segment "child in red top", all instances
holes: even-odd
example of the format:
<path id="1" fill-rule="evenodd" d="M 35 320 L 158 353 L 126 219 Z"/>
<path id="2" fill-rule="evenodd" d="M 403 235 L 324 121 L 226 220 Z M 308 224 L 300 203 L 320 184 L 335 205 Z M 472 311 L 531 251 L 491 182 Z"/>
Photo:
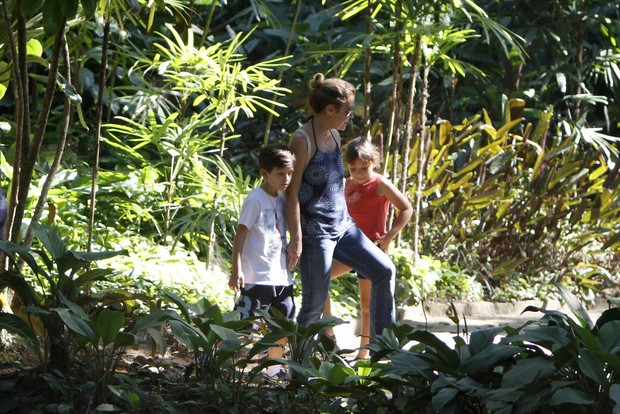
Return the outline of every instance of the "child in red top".
<path id="1" fill-rule="evenodd" d="M 347 143 L 344 159 L 349 171 L 350 175 L 345 184 L 345 195 L 348 211 L 351 216 L 363 233 L 387 253 L 390 243 L 408 222 L 413 212 L 412 207 L 405 195 L 401 192 L 386 178 L 375 171 L 380 159 L 380 154 L 377 148 L 367 139 L 359 137 Z M 360 347 L 369 343 L 370 327 L 370 319 L 369 312 L 370 304 L 371 282 L 362 276 L 358 276 L 361 314 Z M 340 262 L 333 260 L 331 278 L 335 278 L 351 270 Z M 391 203 L 399 212 L 390 229 L 386 228 L 387 214 Z M 359 359 L 368 357 L 368 349 L 360 348 L 356 357 Z M 329 297 L 324 312 L 324 316 L 331 315 Z"/>

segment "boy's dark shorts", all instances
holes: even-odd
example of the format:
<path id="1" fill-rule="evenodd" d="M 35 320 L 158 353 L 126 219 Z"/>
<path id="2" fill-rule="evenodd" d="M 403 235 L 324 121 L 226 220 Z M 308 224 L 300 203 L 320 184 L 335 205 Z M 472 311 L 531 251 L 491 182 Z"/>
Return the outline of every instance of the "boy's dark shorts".
<path id="1" fill-rule="evenodd" d="M 277 309 L 287 318 L 294 320 L 295 316 L 295 309 L 293 285 L 285 286 L 261 285 L 247 285 L 241 288 L 240 296 L 235 305 L 234 309 L 240 312 L 242 320 L 253 316 L 253 310 L 259 308 L 267 310 L 272 307 Z"/>

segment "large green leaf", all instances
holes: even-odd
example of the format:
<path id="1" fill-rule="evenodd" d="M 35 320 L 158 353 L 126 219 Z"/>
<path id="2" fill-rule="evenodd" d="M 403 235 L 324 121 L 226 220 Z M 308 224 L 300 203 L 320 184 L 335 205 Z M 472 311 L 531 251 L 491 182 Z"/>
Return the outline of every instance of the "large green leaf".
<path id="1" fill-rule="evenodd" d="M 7 288 L 11 289 L 21 300 L 26 306 L 31 305 L 39 306 L 39 300 L 32 284 L 27 281 L 21 273 L 10 271 L 0 272 L 0 290 Z"/>
<path id="2" fill-rule="evenodd" d="M 555 284 L 565 302 L 571 310 L 580 320 L 584 324 L 591 329 L 594 325 L 587 311 L 576 296 L 569 291 L 564 285 L 560 284 Z"/>
<path id="3" fill-rule="evenodd" d="M 154 327 L 148 327 L 150 328 L 146 328 L 146 330 L 149 334 L 154 342 L 156 346 L 157 352 L 162 355 L 164 355 L 167 345 L 166 341 L 160 329 L 152 328 Z"/>
<path id="4" fill-rule="evenodd" d="M 460 363 L 457 352 L 446 345 L 445 342 L 440 339 L 435 335 L 430 332 L 426 331 L 417 330 L 408 335 L 409 339 L 420 342 L 427 346 L 427 351 L 431 351 L 441 358 L 443 364 L 449 369 L 456 369 Z"/>
<path id="5" fill-rule="evenodd" d="M 172 310 L 159 310 L 152 312 L 136 322 L 132 329 L 132 333 L 137 333 L 148 328 L 159 327 L 165 322 L 171 320 L 180 320 L 181 316 L 176 312 Z"/>
<path id="6" fill-rule="evenodd" d="M 106 276 L 114 273 L 115 272 L 111 269 L 96 268 L 96 269 L 87 270 L 86 272 L 82 273 L 79 277 L 75 279 L 75 286 L 81 287 L 87 284 L 97 280 L 106 280 Z"/>
<path id="7" fill-rule="evenodd" d="M 610 399 L 610 400 L 614 402 L 612 414 L 620 414 L 620 384 L 613 384 L 610 388 L 610 393 L 609 391 Z"/>
<path id="8" fill-rule="evenodd" d="M 182 320 L 174 319 L 169 321 L 169 322 L 173 335 L 190 350 L 195 353 L 208 349 L 212 345 L 203 334 L 202 332 L 191 325 Z"/>
<path id="9" fill-rule="evenodd" d="M 38 355 L 40 355 L 40 344 L 37 335 L 25 321 L 18 316 L 10 313 L 0 312 L 0 331 L 4 329 L 9 333 L 17 335 L 24 339 L 27 346 Z"/>
<path id="10" fill-rule="evenodd" d="M 617 299 L 610 298 L 608 301 L 611 304 L 615 304 L 616 306 L 606 309 L 596 321 L 595 326 L 596 324 L 595 330 L 598 331 L 601 327 L 607 323 L 614 321 L 620 321 L 620 308 L 616 307 L 620 304 Z"/>
<path id="11" fill-rule="evenodd" d="M 60 3 L 61 5 L 61 10 L 63 15 L 69 20 L 73 18 L 74 18 L 77 13 L 79 2 L 78 0 L 65 0 Z"/>
<path id="12" fill-rule="evenodd" d="M 238 333 L 231 329 L 224 327 L 212 324 L 211 326 L 210 324 L 210 329 L 217 334 L 217 336 L 221 338 L 222 340 L 226 340 L 237 339 L 239 335 Z"/>
<path id="13" fill-rule="evenodd" d="M 39 10 L 43 4 L 44 0 L 30 0 L 26 1 L 20 1 L 20 10 L 24 17 L 29 18 L 35 15 Z"/>
<path id="14" fill-rule="evenodd" d="M 83 11 L 86 18 L 89 19 L 93 17 L 95 12 L 97 0 L 81 0 Z"/>
<path id="15" fill-rule="evenodd" d="M 16 254 L 27 263 L 30 268 L 37 274 L 42 275 L 47 275 L 47 273 L 39 266 L 34 257 L 30 252 L 30 249 L 12 242 L 4 240 L 0 240 L 0 249 L 6 253 L 11 257 Z"/>
<path id="16" fill-rule="evenodd" d="M 523 341 L 524 342 L 530 342 L 548 349 L 552 351 L 555 351 L 571 343 L 566 330 L 557 326 L 543 326 L 529 329 L 521 334 L 505 338 L 505 340 L 510 341 L 511 343 Z"/>
<path id="17" fill-rule="evenodd" d="M 592 405 L 593 401 L 588 394 L 581 390 L 566 387 L 557 390 L 553 395 L 550 402 L 550 406 L 555 406 L 565 404 L 588 405 Z"/>
<path id="18" fill-rule="evenodd" d="M 91 344 L 97 344 L 98 337 L 94 330 L 89 326 L 88 321 L 77 316 L 70 310 L 67 308 L 55 308 L 51 310 L 56 312 L 60 317 L 67 327 L 74 333 L 82 336 L 88 339 Z"/>
<path id="19" fill-rule="evenodd" d="M 485 349 L 490 345 L 494 343 L 494 339 L 504 330 L 501 328 L 491 328 L 489 329 L 482 329 L 471 333 L 469 341 L 469 349 L 472 356 L 477 354 Z"/>
<path id="20" fill-rule="evenodd" d="M 396 352 L 390 355 L 390 360 L 392 361 L 393 365 L 387 368 L 385 371 L 391 375 L 406 376 L 410 375 L 413 376 L 420 376 L 422 371 L 432 371 L 437 363 L 436 359 L 430 358 L 426 354 L 401 351 L 402 352 Z"/>
<path id="21" fill-rule="evenodd" d="M 606 353 L 616 355 L 620 354 L 620 321 L 615 320 L 604 324 L 599 331 L 598 338 L 601 346 L 601 350 Z"/>
<path id="22" fill-rule="evenodd" d="M 607 390 L 609 387 L 609 382 L 606 375 L 605 369 L 605 365 L 602 360 L 597 357 L 598 356 L 587 349 L 580 350 L 578 363 L 579 367 L 584 374 L 601 385 Z"/>
<path id="23" fill-rule="evenodd" d="M 516 355 L 523 350 L 521 347 L 492 344 L 485 349 L 469 359 L 462 364 L 461 369 L 468 374 L 472 374 L 488 370 L 492 368 L 497 364 Z"/>
<path id="24" fill-rule="evenodd" d="M 97 334 L 102 342 L 103 347 L 115 342 L 116 338 L 123 327 L 125 323 L 125 318 L 122 312 L 107 309 L 103 309 L 96 317 L 94 321 L 94 326 Z"/>
<path id="25" fill-rule="evenodd" d="M 124 250 L 119 251 L 86 252 L 65 251 L 63 255 L 56 257 L 56 262 L 59 274 L 66 274 L 69 270 L 72 274 L 81 269 L 86 267 L 95 261 L 109 259 L 121 255 L 126 255 L 128 251 Z"/>
<path id="26" fill-rule="evenodd" d="M 555 369 L 553 360 L 541 357 L 533 357 L 519 360 L 516 365 L 509 370 L 502 378 L 502 387 L 507 388 L 519 388 L 526 389 L 535 384 L 540 380 L 550 378 L 554 375 Z M 523 381 L 525 377 L 528 381 Z"/>
<path id="27" fill-rule="evenodd" d="M 42 7 L 43 19 L 43 27 L 46 35 L 51 36 L 55 35 L 58 32 L 65 21 L 62 11 L 63 6 L 62 3 L 66 0 L 46 0 Z"/>
<path id="28" fill-rule="evenodd" d="M 26 45 L 26 50 L 28 55 L 32 56 L 41 57 L 43 53 L 43 47 L 40 42 L 36 39 L 29 39 Z"/>
<path id="29" fill-rule="evenodd" d="M 128 332 L 120 331 L 116 336 L 114 340 L 114 348 L 129 347 L 133 346 L 138 344 L 138 337 Z"/>
<path id="30" fill-rule="evenodd" d="M 191 323 L 191 316 L 187 305 L 183 299 L 177 295 L 164 289 L 163 293 L 167 296 L 178 306 L 185 318 L 188 323 Z"/>
<path id="31" fill-rule="evenodd" d="M 36 223 L 32 227 L 35 235 L 41 243 L 46 251 L 51 255 L 51 259 L 55 261 L 67 253 L 67 249 L 64 241 L 58 232 L 55 228 Z"/>
<path id="32" fill-rule="evenodd" d="M 456 396 L 458 395 L 459 391 L 457 388 L 451 387 L 444 387 L 439 390 L 432 398 L 433 409 L 439 411 L 447 404 L 454 402 Z"/>

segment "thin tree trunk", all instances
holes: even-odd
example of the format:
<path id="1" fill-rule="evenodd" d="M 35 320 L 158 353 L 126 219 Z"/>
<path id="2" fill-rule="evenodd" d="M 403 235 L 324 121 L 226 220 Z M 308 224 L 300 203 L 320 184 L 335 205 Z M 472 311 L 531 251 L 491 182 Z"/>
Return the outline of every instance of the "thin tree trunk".
<path id="1" fill-rule="evenodd" d="M 293 37 L 295 33 L 297 23 L 299 19 L 300 12 L 302 3 L 302 0 L 296 0 L 296 9 L 294 17 L 284 53 L 284 56 L 288 56 L 292 42 Z M 266 146 L 268 144 L 270 131 L 273 120 L 273 114 L 269 111 L 267 120 L 267 124 L 264 135 L 263 142 L 263 146 Z M 277 79 L 281 81 L 284 71 L 284 66 L 280 66 Z M 275 104 L 277 97 L 275 94 L 272 97 L 272 101 L 270 105 L 270 109 L 273 110 L 275 109 Z"/>
<path id="2" fill-rule="evenodd" d="M 425 176 L 426 150 L 426 137 L 427 133 L 426 122 L 426 110 L 428 99 L 428 78 L 430 71 L 430 65 L 424 67 L 423 78 L 423 85 L 421 97 L 420 139 L 419 139 L 418 160 L 417 158 L 418 168 L 417 175 L 413 217 L 414 221 L 414 232 L 413 250 L 414 252 L 413 261 L 414 267 L 419 256 L 420 225 L 421 207 L 421 201 Z"/>
<path id="3" fill-rule="evenodd" d="M 104 34 L 102 43 L 101 64 L 99 74 L 99 86 L 96 113 L 94 159 L 92 173 L 92 178 L 88 232 L 87 251 L 91 251 L 94 226 L 94 217 L 96 209 L 96 203 L 100 149 L 101 128 L 103 115 L 103 102 L 105 90 L 107 68 L 110 26 L 110 17 L 108 14 L 104 27 Z"/>
<path id="4" fill-rule="evenodd" d="M 207 19 L 207 20 L 203 29 L 203 32 L 200 45 L 204 45 L 209 32 L 213 17 L 215 11 L 218 6 L 218 2 L 213 1 L 211 5 Z"/>
<path id="5" fill-rule="evenodd" d="M 206 267 L 208 270 L 211 266 L 214 255 L 216 243 L 215 224 L 215 219 L 210 224 L 209 238 L 208 245 L 206 261 Z M 220 147 L 219 154 L 220 158 L 223 158 L 225 146 L 226 132 L 225 126 L 222 129 L 222 137 L 220 143 Z M 216 209 L 220 199 L 220 194 L 216 192 L 213 199 L 212 207 L 214 210 Z M 216 174 L 216 182 L 220 183 L 221 171 L 218 167 Z"/>
<path id="6" fill-rule="evenodd" d="M 393 68 L 394 67 L 392 95 L 392 109 L 386 154 L 392 153 L 391 170 L 391 175 L 394 185 L 398 186 L 397 180 L 398 176 L 398 163 L 400 150 L 402 131 L 401 113 L 402 105 L 401 101 L 403 88 L 403 71 L 400 44 L 401 35 L 401 16 L 402 2 L 397 3 L 395 18 L 395 30 L 397 34 L 394 46 Z M 390 226 L 394 219 L 394 209 L 390 207 L 387 219 L 388 226 Z M 387 156 L 384 166 L 384 173 L 386 172 L 389 164 Z"/>
<path id="7" fill-rule="evenodd" d="M 16 145 L 13 169 L 13 178 L 11 182 L 11 188 L 7 195 L 7 200 L 9 213 L 5 227 L 4 239 L 10 239 L 12 234 L 12 225 L 14 218 L 16 199 L 18 188 L 19 167 L 21 162 L 22 142 L 25 136 L 27 140 L 28 135 L 24 133 L 24 127 L 28 124 L 24 121 L 24 117 L 27 112 L 25 107 L 27 99 L 23 94 L 22 69 L 19 63 L 17 43 L 12 28 L 12 20 L 10 16 L 8 7 L 7 0 L 2 0 L 2 5 L 4 21 L 7 31 L 8 49 L 9 59 L 16 64 L 12 64 L 12 73 L 14 81 L 12 85 L 15 102 Z M 6 269 L 5 257 L 3 254 L 1 270 Z M 15 4 L 19 7 L 19 1 Z"/>
<path id="8" fill-rule="evenodd" d="M 56 90 L 56 83 L 58 76 L 59 59 L 64 43 L 66 18 L 64 19 L 55 37 L 52 53 L 50 60 L 49 72 L 45 92 L 41 103 L 36 125 L 36 129 L 31 144 L 24 135 L 23 143 L 30 143 L 28 150 L 27 155 L 22 161 L 19 172 L 19 186 L 16 202 L 14 216 L 14 220 L 12 224 L 12 241 L 16 242 L 18 238 L 27 200 L 28 190 L 31 183 L 35 165 L 37 161 L 47 126 L 54 95 Z M 24 72 L 25 62 L 22 68 L 22 78 Z M 28 119 L 24 119 L 24 125 L 28 123 Z M 26 50 L 24 42 L 23 50 Z"/>
<path id="9" fill-rule="evenodd" d="M 19 233 L 19 226 L 14 226 L 17 219 L 17 208 L 20 191 L 24 191 L 20 187 L 20 180 L 22 164 L 30 145 L 30 127 L 29 123 L 30 113 L 28 101 L 28 69 L 26 63 L 25 53 L 26 35 L 25 20 L 19 12 L 21 1 L 17 0 L 15 4 L 17 27 L 17 38 L 13 37 L 12 20 L 9 14 L 6 0 L 3 0 L 3 8 L 9 42 L 10 57 L 14 63 L 12 67 L 14 82 L 14 95 L 16 100 L 15 109 L 16 140 L 15 157 L 13 163 L 13 174 L 8 202 L 8 215 L 5 233 L 7 240 L 17 241 Z"/>
<path id="10" fill-rule="evenodd" d="M 400 26 L 401 28 L 400 20 L 401 2 L 397 2 L 395 27 L 396 37 L 393 47 L 394 51 L 392 60 L 393 64 L 391 99 L 391 108 L 387 135 L 386 140 L 383 169 L 383 174 L 386 174 L 389 165 L 390 151 L 394 139 L 396 122 L 399 117 L 400 103 L 399 105 L 400 98 L 398 85 L 400 81 L 401 64 L 400 53 Z"/>
<path id="11" fill-rule="evenodd" d="M 421 40 L 419 35 L 417 35 L 415 41 L 415 49 L 410 63 L 411 67 L 410 74 L 410 79 L 407 106 L 407 112 L 405 122 L 405 134 L 403 144 L 403 167 L 400 179 L 400 189 L 403 194 L 407 194 L 408 174 L 410 151 L 410 144 L 412 139 L 414 126 L 413 124 L 414 104 L 416 92 L 416 80 L 418 75 L 420 47 Z M 395 240 L 395 245 L 398 246 L 400 242 L 400 232 Z"/>
<path id="12" fill-rule="evenodd" d="M 364 116 L 361 134 L 361 136 L 365 136 L 369 140 L 373 139 L 370 135 L 372 122 L 370 113 L 371 107 L 371 94 L 372 90 L 371 75 L 371 69 L 372 53 L 370 47 L 365 50 L 364 65 Z M 371 18 L 373 10 L 372 4 L 372 0 L 368 0 L 366 30 L 367 35 L 372 35 L 372 18 Z"/>
<path id="13" fill-rule="evenodd" d="M 50 189 L 55 175 L 58 170 L 65 148 L 71 116 L 72 106 L 68 95 L 65 93 L 62 121 L 54 158 L 42 188 L 41 193 L 34 211 L 32 217 L 24 242 L 25 247 L 31 247 L 34 236 L 32 225 L 39 222 L 44 210 L 49 190 Z M 71 84 L 71 68 L 70 55 L 65 35 L 64 42 L 64 61 L 66 70 L 64 75 L 68 84 Z"/>
<path id="14" fill-rule="evenodd" d="M 585 23 L 580 21 L 577 31 L 577 45 L 575 59 L 577 77 L 573 94 L 576 96 L 582 95 L 582 87 L 583 55 L 584 51 Z M 574 123 L 578 123 L 581 115 L 582 100 L 576 98 L 572 111 L 572 115 Z M 580 10 L 583 11 L 584 7 L 583 1 L 579 1 Z"/>

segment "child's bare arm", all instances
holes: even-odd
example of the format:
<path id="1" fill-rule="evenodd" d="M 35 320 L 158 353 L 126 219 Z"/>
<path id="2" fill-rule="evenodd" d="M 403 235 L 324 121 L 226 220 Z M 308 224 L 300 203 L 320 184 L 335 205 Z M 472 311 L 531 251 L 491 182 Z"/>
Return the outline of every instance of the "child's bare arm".
<path id="1" fill-rule="evenodd" d="M 249 230 L 246 226 L 241 224 L 237 226 L 236 233 L 233 244 L 232 261 L 232 271 L 229 280 L 229 287 L 234 291 L 239 291 L 244 285 L 244 280 L 243 273 L 241 270 L 241 262 L 244 244 L 248 234 Z"/>
<path id="2" fill-rule="evenodd" d="M 384 177 L 382 177 L 377 187 L 377 192 L 387 198 L 390 202 L 399 212 L 391 227 L 387 232 L 377 243 L 382 250 L 387 251 L 391 242 L 406 225 L 409 221 L 413 213 L 413 208 L 405 195 L 392 184 L 389 180 Z"/>

